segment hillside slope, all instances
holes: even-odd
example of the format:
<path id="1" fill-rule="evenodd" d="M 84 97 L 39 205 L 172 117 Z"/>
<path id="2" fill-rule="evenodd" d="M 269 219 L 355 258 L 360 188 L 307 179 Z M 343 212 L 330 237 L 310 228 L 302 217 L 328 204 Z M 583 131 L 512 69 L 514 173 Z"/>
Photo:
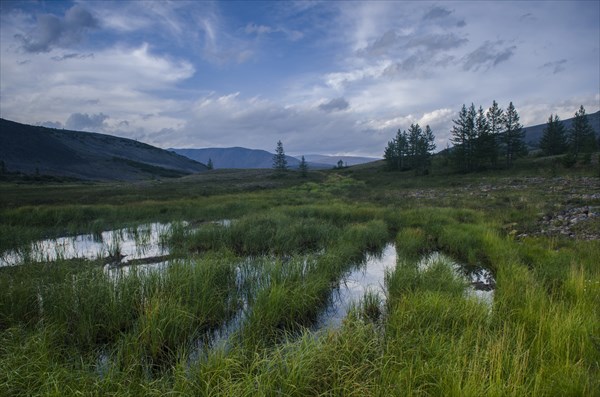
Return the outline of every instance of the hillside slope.
<path id="1" fill-rule="evenodd" d="M 532 148 L 539 148 L 539 143 L 543 135 L 544 130 L 546 127 L 546 123 L 538 125 L 523 128 L 525 135 L 525 141 L 528 146 Z M 600 111 L 592 114 L 588 114 L 587 117 L 590 124 L 595 131 L 597 136 L 600 136 Z M 562 120 L 564 127 L 567 132 L 571 128 L 574 118 L 569 118 L 571 119 Z"/>
<path id="2" fill-rule="evenodd" d="M 92 180 L 135 180 L 159 177 L 176 177 L 204 171 L 207 169 L 205 165 L 168 151 L 129 139 L 102 134 L 76 131 L 60 130 L 22 124 L 0 118 L 0 160 L 4 162 L 6 171 L 27 174 L 38 174 Z"/>

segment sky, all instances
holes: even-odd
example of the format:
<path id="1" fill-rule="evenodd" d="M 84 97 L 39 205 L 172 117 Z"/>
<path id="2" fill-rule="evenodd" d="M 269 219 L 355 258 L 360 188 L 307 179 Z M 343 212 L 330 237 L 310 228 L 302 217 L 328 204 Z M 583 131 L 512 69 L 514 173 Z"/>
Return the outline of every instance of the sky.
<path id="1" fill-rule="evenodd" d="M 544 123 L 552 113 L 570 119 L 582 104 L 589 115 L 600 110 L 600 1 L 499 2 L 319 1 L 218 2 L 200 1 L 0 1 L 0 117 L 28 124 L 105 133 L 134 139 L 163 148 L 244 147 L 273 151 L 280 139 L 287 154 L 361 155 L 379 157 L 398 129 L 408 129 L 412 123 L 430 125 L 436 137 L 437 151 L 445 148 L 461 104 L 490 107 L 494 99 L 505 109 L 512 100 L 525 126 Z"/>

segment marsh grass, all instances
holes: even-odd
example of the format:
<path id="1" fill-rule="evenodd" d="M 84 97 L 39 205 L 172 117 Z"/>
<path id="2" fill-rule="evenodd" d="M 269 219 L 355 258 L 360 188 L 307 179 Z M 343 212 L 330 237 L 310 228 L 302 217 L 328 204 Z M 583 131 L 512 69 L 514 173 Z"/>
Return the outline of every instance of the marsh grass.
<path id="1" fill-rule="evenodd" d="M 511 396 L 600 395 L 600 326 L 600 243 L 547 237 L 516 238 L 513 229 L 531 226 L 548 205 L 554 178 L 527 188 L 528 178 L 505 175 L 434 176 L 418 179 L 369 169 L 347 170 L 286 188 L 257 191 L 240 177 L 235 195 L 203 194 L 205 187 L 186 186 L 194 178 L 150 187 L 80 186 L 65 189 L 65 199 L 50 190 L 47 204 L 39 204 L 41 189 L 27 188 L 29 205 L 13 205 L 0 209 L 0 251 L 26 245 L 38 238 L 129 227 L 137 242 L 145 242 L 146 234 L 134 227 L 145 222 L 188 221 L 174 225 L 160 240 L 176 258 L 161 270 L 149 272 L 134 266 L 116 276 L 103 270 L 104 261 L 59 259 L 51 263 L 29 263 L 0 270 L 0 395 L 285 395 L 398 395 Z M 376 252 L 392 240 L 397 244 L 398 264 L 386 274 L 384 297 L 368 291 L 336 330 L 311 331 L 311 327 L 340 278 L 372 252 Z M 453 270 L 451 261 L 488 269 L 495 275 L 496 289 L 491 307 L 465 293 L 466 281 Z M 215 344 L 198 353 L 199 344 L 233 321 L 227 344 Z M 107 204 L 89 196 L 85 205 L 69 204 L 77 198 L 99 192 Z M 446 254 L 426 265 L 418 264 L 421 258 L 435 251 Z M 488 201 L 481 200 L 481 185 L 490 186 Z M 234 219 L 228 227 L 210 222 L 222 219 Z M 147 192 L 156 192 L 156 201 L 147 201 Z M 527 175 L 525 166 L 516 173 Z"/>

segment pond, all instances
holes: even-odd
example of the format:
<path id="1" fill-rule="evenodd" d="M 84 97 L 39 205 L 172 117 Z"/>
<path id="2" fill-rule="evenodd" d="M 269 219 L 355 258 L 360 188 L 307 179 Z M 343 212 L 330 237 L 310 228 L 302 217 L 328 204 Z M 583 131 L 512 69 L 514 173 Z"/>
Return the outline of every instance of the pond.
<path id="1" fill-rule="evenodd" d="M 93 260 L 100 258 L 106 258 L 112 261 L 125 263 L 132 260 L 168 255 L 169 251 L 165 243 L 166 238 L 172 229 L 173 223 L 149 223 L 135 227 L 106 231 L 99 234 L 84 234 L 75 236 L 41 240 L 31 243 L 27 248 L 20 250 L 11 250 L 2 254 L 0 258 L 0 266 L 10 266 L 19 265 L 25 262 L 50 262 L 62 259 L 70 259 L 79 258 Z"/>
<path id="2" fill-rule="evenodd" d="M 368 255 L 365 261 L 343 277 L 332 291 L 330 297 L 329 304 L 319 317 L 315 326 L 316 329 L 334 328 L 339 328 L 351 307 L 357 304 L 364 296 L 366 292 L 377 293 L 382 300 L 385 298 L 385 288 L 384 281 L 386 271 L 395 269 L 397 259 L 395 244 L 387 244 L 381 253 Z"/>

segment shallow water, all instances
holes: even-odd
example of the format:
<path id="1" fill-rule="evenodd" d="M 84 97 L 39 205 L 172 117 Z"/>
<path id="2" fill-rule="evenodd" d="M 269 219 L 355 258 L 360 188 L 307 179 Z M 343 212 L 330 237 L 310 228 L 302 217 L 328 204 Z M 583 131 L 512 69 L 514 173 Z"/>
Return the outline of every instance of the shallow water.
<path id="1" fill-rule="evenodd" d="M 351 307 L 359 303 L 367 291 L 377 293 L 382 300 L 385 299 L 385 288 L 384 281 L 386 270 L 393 270 L 396 265 L 396 250 L 394 244 L 388 244 L 379 255 L 369 255 L 365 262 L 342 278 L 330 296 L 330 303 L 326 309 L 322 312 L 317 321 L 315 327 L 316 329 L 333 328 L 339 328 Z"/>
<path id="2" fill-rule="evenodd" d="M 78 258 L 92 260 L 100 258 L 105 258 L 112 264 L 124 265 L 131 261 L 137 261 L 150 258 L 161 258 L 169 255 L 169 250 L 165 242 L 175 223 L 150 223 L 139 225 L 135 227 L 106 231 L 99 234 L 85 234 L 74 236 L 42 240 L 31 243 L 27 248 L 19 250 L 11 250 L 0 254 L 0 267 L 20 265 L 26 262 L 51 262 L 60 259 L 71 259 Z M 210 222 L 225 227 L 230 227 L 232 222 L 229 218 Z M 180 224 L 185 227 L 189 224 L 184 221 Z"/>
<path id="3" fill-rule="evenodd" d="M 41 240 L 33 243 L 27 248 L 23 250 L 13 250 L 3 253 L 0 257 L 0 266 L 9 266 L 20 265 L 27 261 L 32 262 L 49 262 L 61 259 L 69 259 L 80 258 L 92 260 L 100 258 L 110 258 L 115 261 L 125 263 L 132 260 L 168 255 L 168 248 L 163 243 L 164 237 L 170 233 L 173 223 L 151 223 L 140 225 L 136 227 L 105 231 L 98 235 L 88 234 L 52 239 Z"/>
<path id="4" fill-rule="evenodd" d="M 424 270 L 436 262 L 441 261 L 448 263 L 457 275 L 465 278 L 469 283 L 469 287 L 464 291 L 467 295 L 472 296 L 489 306 L 493 305 L 494 292 L 496 285 L 494 276 L 490 271 L 484 268 L 480 267 L 467 266 L 459 264 L 449 257 L 439 252 L 434 252 L 425 256 L 419 261 L 418 266 L 420 270 Z"/>

